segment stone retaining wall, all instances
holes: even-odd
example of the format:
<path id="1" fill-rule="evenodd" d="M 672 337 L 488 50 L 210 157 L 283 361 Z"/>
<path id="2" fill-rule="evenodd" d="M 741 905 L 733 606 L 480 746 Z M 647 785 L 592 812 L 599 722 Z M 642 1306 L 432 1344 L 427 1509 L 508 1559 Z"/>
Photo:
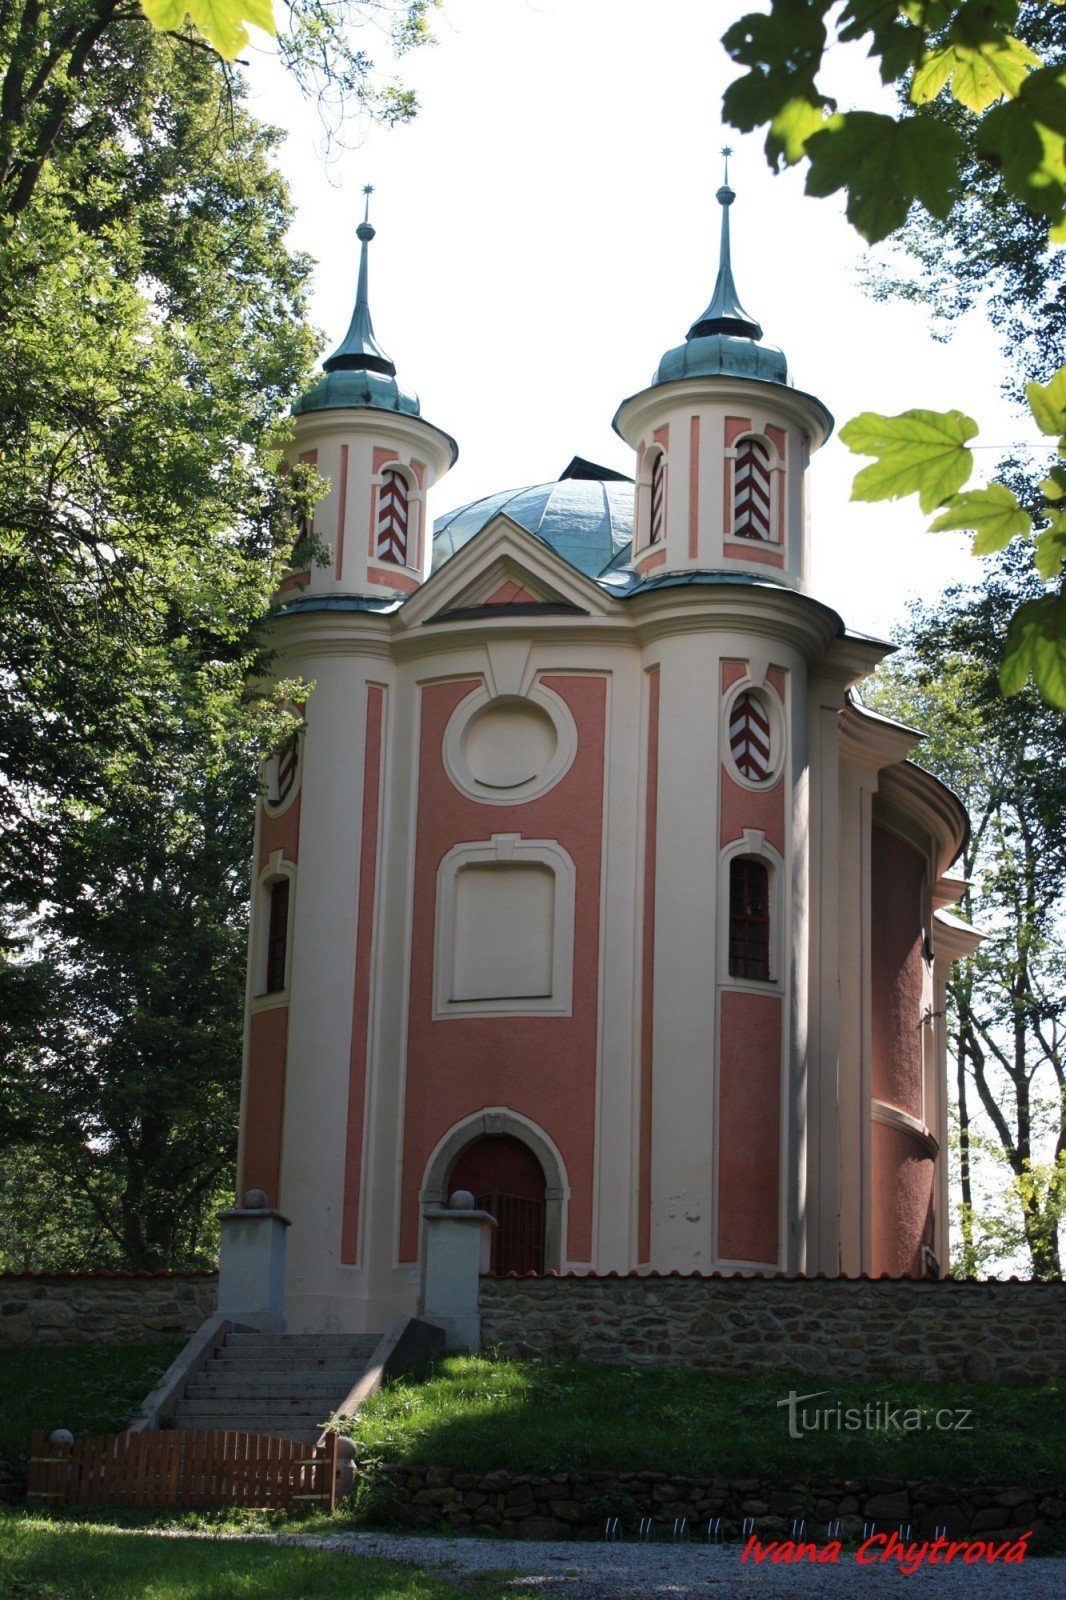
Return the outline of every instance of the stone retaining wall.
<path id="1" fill-rule="evenodd" d="M 680 1363 L 737 1372 L 768 1370 L 861 1378 L 885 1375 L 1020 1381 L 1066 1376 L 1066 1286 L 1061 1282 L 980 1282 L 830 1279 L 631 1277 L 483 1278 L 479 1296 L 483 1347 L 509 1357 L 552 1355 L 620 1364 Z"/>
<path id="2" fill-rule="evenodd" d="M 989 1538 L 998 1543 L 1032 1529 L 1036 1549 L 1066 1535 L 1066 1485 L 967 1484 L 880 1478 L 794 1482 L 686 1476 L 657 1472 L 522 1475 L 501 1471 L 482 1473 L 435 1467 L 385 1466 L 371 1504 L 376 1518 L 403 1525 L 536 1539 L 603 1539 L 607 1519 L 617 1516 L 622 1539 L 637 1539 L 642 1517 L 653 1517 L 655 1538 L 672 1540 L 675 1522 L 687 1517 L 689 1538 L 706 1539 L 710 1519 L 721 1518 L 726 1539 L 739 1540 L 744 1519 L 751 1517 L 760 1540 L 790 1536 L 794 1519 L 806 1519 L 806 1539 L 823 1540 L 828 1522 L 840 1518 L 843 1541 L 860 1540 L 867 1522 L 886 1532 L 908 1523 L 919 1540 L 946 1526 L 950 1538 Z"/>
<path id="3" fill-rule="evenodd" d="M 59 1345 L 82 1343 L 129 1344 L 167 1337 L 189 1335 L 214 1313 L 217 1297 L 217 1273 L 116 1274 L 108 1273 L 58 1274 L 0 1274 L 0 1346 L 31 1343 Z"/>

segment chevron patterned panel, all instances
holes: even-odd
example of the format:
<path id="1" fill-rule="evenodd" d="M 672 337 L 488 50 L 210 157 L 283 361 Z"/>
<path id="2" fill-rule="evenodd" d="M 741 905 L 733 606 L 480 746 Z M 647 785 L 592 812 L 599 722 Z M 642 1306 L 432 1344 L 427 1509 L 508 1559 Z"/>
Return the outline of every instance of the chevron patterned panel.
<path id="1" fill-rule="evenodd" d="M 650 542 L 654 543 L 661 540 L 663 532 L 664 488 L 665 472 L 663 458 L 661 454 L 656 457 L 653 469 L 651 488 Z"/>
<path id="2" fill-rule="evenodd" d="M 739 445 L 735 463 L 734 486 L 734 536 L 767 542 L 771 539 L 770 458 L 768 449 L 760 440 L 748 438 Z"/>
<path id="3" fill-rule="evenodd" d="M 752 694 L 741 694 L 731 710 L 729 728 L 730 750 L 737 768 L 744 777 L 754 782 L 765 781 L 770 775 L 772 766 L 771 753 L 771 733 L 768 715 L 761 703 Z"/>
<path id="4" fill-rule="evenodd" d="M 272 803 L 281 805 L 287 798 L 292 789 L 296 776 L 299 750 L 298 743 L 298 735 L 294 734 L 284 745 L 277 757 L 276 775 L 277 781 L 277 792 Z"/>
<path id="5" fill-rule="evenodd" d="M 376 553 L 377 559 L 405 566 L 407 558 L 409 500 L 407 481 L 398 471 L 386 470 L 378 497 Z"/>

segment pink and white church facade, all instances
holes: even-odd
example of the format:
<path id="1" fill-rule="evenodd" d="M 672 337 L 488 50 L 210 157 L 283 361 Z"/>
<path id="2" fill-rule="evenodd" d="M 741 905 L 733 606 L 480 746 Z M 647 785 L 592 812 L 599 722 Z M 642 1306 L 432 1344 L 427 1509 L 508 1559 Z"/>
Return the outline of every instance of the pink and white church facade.
<path id="1" fill-rule="evenodd" d="M 290 1330 L 379 1329 L 417 1304 L 422 1210 L 464 1187 L 499 1217 L 498 1270 L 935 1275 L 947 1258 L 944 988 L 950 964 L 977 941 L 948 911 L 963 886 L 945 873 L 963 845 L 968 821 L 958 799 L 907 758 L 920 735 L 864 709 L 851 692 L 889 648 L 854 633 L 808 592 L 807 465 L 833 426 L 822 402 L 792 385 L 785 360 L 738 301 L 729 258 L 730 188 L 723 186 L 721 266 L 710 305 L 644 388 L 620 404 L 614 426 L 632 451 L 632 480 L 575 458 L 559 481 L 491 497 L 431 522 L 456 444 L 422 416 L 375 337 L 368 310 L 366 221 L 353 324 L 320 380 L 296 406 L 290 460 L 312 461 L 329 486 L 314 523 L 329 560 L 287 581 L 271 631 L 278 676 L 311 682 L 302 734 L 269 765 L 257 825 L 237 1193 L 258 1188 L 291 1219 L 284 1313 Z"/>

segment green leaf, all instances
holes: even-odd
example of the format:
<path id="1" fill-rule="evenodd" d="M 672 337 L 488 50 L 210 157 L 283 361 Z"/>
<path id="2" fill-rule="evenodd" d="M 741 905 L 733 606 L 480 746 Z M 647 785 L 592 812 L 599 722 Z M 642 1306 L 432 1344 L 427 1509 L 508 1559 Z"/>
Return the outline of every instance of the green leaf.
<path id="1" fill-rule="evenodd" d="M 1049 67 L 1030 75 L 1024 82 L 1019 97 L 1024 107 L 1031 111 L 1034 120 L 1061 135 L 1066 135 L 1066 74 L 1062 67 Z"/>
<path id="2" fill-rule="evenodd" d="M 945 413 L 916 409 L 891 418 L 867 411 L 849 422 L 840 430 L 840 438 L 854 453 L 874 455 L 879 459 L 856 474 L 851 499 L 869 501 L 896 498 L 917 492 L 922 510 L 928 513 L 941 505 L 960 488 L 972 472 L 972 455 L 964 443 L 979 431 L 974 420 L 956 410 Z"/>
<path id="3" fill-rule="evenodd" d="M 1040 58 L 1019 40 L 1007 34 L 999 43 L 976 46 L 957 44 L 952 47 L 956 62 L 952 77 L 952 92 L 955 99 L 970 110 L 980 113 L 1004 98 L 1017 96 L 1025 80 L 1033 70 L 1041 65 Z"/>
<path id="4" fill-rule="evenodd" d="M 1047 528 L 1041 531 L 1036 540 L 1034 550 L 1034 562 L 1042 578 L 1047 582 L 1059 577 L 1063 561 L 1066 560 L 1066 517 L 1060 512 Z"/>
<path id="5" fill-rule="evenodd" d="M 814 101 L 803 98 L 793 98 L 784 105 L 771 120 L 765 147 L 768 160 L 776 168 L 782 164 L 793 165 L 803 157 L 806 140 L 825 126 L 828 102 L 818 95 Z"/>
<path id="6" fill-rule="evenodd" d="M 1040 482 L 1039 487 L 1047 501 L 1054 502 L 1060 500 L 1066 496 L 1066 468 L 1055 466 L 1048 477 Z"/>
<path id="7" fill-rule="evenodd" d="M 910 99 L 915 104 L 924 104 L 936 97 L 951 76 L 956 63 L 955 52 L 948 46 L 927 56 L 915 73 L 911 86 Z"/>
<path id="8" fill-rule="evenodd" d="M 1026 385 L 1026 394 L 1032 414 L 1044 434 L 1059 435 L 1066 433 L 1066 364 L 1058 369 L 1046 386 L 1033 381 Z"/>
<path id="9" fill-rule="evenodd" d="M 233 60 L 249 40 L 248 23 L 272 35 L 276 32 L 271 0 L 141 0 L 144 13 L 153 26 L 162 30 L 171 30 L 180 27 L 186 15 L 224 60 Z"/>
<path id="10" fill-rule="evenodd" d="M 978 150 L 991 162 L 1000 168 L 1005 186 L 1031 209 L 1049 217 L 1057 224 L 1061 221 L 1066 200 L 1066 141 L 1063 136 L 1037 120 L 1026 98 L 1021 96 L 1016 100 L 995 107 L 984 116 L 977 132 Z"/>
<path id="11" fill-rule="evenodd" d="M 973 530 L 976 536 L 972 548 L 973 555 L 988 555 L 1004 548 L 1015 536 L 1029 534 L 1032 526 L 1029 516 L 1020 506 L 1014 493 L 1004 485 L 994 482 L 986 488 L 968 491 L 953 496 L 942 513 L 931 525 L 931 531 Z"/>
<path id="12" fill-rule="evenodd" d="M 1066 592 L 1061 591 L 1023 604 L 1013 616 L 1008 632 L 1005 658 L 999 674 L 1001 687 L 1007 696 L 1019 693 L 1030 674 L 1043 698 L 1058 709 L 1066 710 Z"/>
<path id="13" fill-rule="evenodd" d="M 841 188 L 848 188 L 847 217 L 867 240 L 875 243 L 903 225 L 912 202 L 917 198 L 935 217 L 946 218 L 956 196 L 963 145 L 956 131 L 929 117 L 911 117 L 898 121 L 882 114 L 855 112 L 831 117 L 823 130 L 808 138 L 806 149 L 811 161 L 806 187 L 808 194 L 825 196 Z"/>

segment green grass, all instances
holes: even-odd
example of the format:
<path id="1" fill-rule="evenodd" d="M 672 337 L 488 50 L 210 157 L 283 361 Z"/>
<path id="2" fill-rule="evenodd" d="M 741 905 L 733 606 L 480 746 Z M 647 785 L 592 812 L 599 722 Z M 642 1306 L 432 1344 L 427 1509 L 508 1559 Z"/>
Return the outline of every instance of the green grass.
<path id="1" fill-rule="evenodd" d="M 39 1426 L 47 1432 L 62 1426 L 77 1434 L 106 1433 L 122 1429 L 183 1346 L 185 1340 L 171 1339 L 131 1346 L 84 1345 L 71 1347 L 30 1345 L 0 1349 L 0 1455 L 19 1460 L 27 1456 L 31 1432 Z"/>
<path id="2" fill-rule="evenodd" d="M 696 1475 L 805 1477 L 873 1475 L 1037 1482 L 1061 1475 L 1066 1399 L 1060 1385 L 934 1384 L 873 1378 L 862 1384 L 831 1379 L 805 1380 L 791 1375 L 725 1376 L 675 1367 L 625 1368 L 557 1362 L 506 1362 L 456 1356 L 389 1385 L 367 1403 L 349 1428 L 364 1459 L 437 1465 L 476 1471 L 505 1468 L 521 1472 L 661 1469 Z M 789 1438 L 786 1410 L 777 1404 L 792 1391 L 829 1390 L 810 1406 L 889 1404 L 900 1407 L 972 1410 L 971 1431 L 825 1431 Z"/>
<path id="3" fill-rule="evenodd" d="M 0 1592 L 5 1600 L 242 1600 L 391 1600 L 499 1600 L 505 1592 L 505 1579 L 490 1577 L 470 1580 L 360 1556 L 288 1546 L 191 1538 L 160 1538 L 87 1522 L 57 1522 L 25 1514 L 0 1513 Z"/>

